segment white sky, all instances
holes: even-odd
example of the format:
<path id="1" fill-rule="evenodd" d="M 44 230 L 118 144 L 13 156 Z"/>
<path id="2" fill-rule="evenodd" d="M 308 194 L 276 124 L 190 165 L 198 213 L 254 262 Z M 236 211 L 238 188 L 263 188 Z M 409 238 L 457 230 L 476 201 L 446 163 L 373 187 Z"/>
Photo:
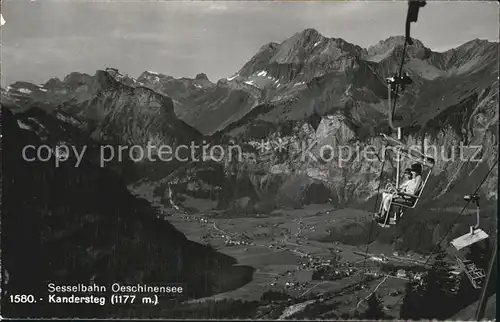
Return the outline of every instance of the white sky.
<path id="1" fill-rule="evenodd" d="M 193 77 L 203 71 L 213 81 L 230 76 L 252 57 L 261 46 L 272 41 L 279 42 L 306 28 L 314 28 L 327 37 L 342 38 L 357 45 L 367 47 L 391 36 L 403 34 L 407 7 L 406 1 L 294 2 L 228 1 L 149 1 L 145 0 L 100 2 L 94 1 L 8 0 L 2 2 L 2 14 L 7 23 L 1 27 L 2 41 L 2 68 L 3 86 L 19 80 L 41 83 L 53 77 L 61 78 L 73 71 L 92 73 L 107 66 L 118 68 L 123 73 L 136 77 L 145 70 L 152 70 L 177 77 Z M 418 23 L 412 25 L 412 36 L 420 40 L 428 47 L 437 51 L 444 51 L 476 38 L 498 41 L 499 27 L 499 6 L 497 2 L 466 2 L 428 1 L 426 6 L 421 10 Z"/>

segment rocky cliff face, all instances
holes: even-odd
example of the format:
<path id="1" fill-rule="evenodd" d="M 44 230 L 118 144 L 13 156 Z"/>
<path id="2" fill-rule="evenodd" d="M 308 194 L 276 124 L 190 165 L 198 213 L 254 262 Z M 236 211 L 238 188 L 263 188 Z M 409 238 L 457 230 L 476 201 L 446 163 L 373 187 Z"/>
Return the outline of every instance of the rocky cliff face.
<path id="1" fill-rule="evenodd" d="M 182 165 L 175 173 L 170 170 L 146 184 L 156 187 L 157 196 L 167 200 L 166 193 L 191 210 L 195 195 L 207 201 L 201 209 L 221 209 L 229 206 L 227 200 L 246 198 L 245 208 L 257 212 L 280 207 L 298 207 L 310 201 L 307 191 L 329 191 L 329 196 L 313 202 L 328 202 L 338 207 L 353 206 L 370 207 L 376 193 L 382 164 L 379 160 L 383 144 L 377 134 L 388 131 L 388 101 L 385 79 L 397 72 L 402 60 L 404 37 L 392 37 L 366 49 L 335 38 L 327 38 L 310 28 L 280 43 L 270 43 L 264 46 L 232 77 L 213 83 L 204 76 L 177 79 L 152 72 L 145 72 L 136 80 L 108 72 L 99 72 L 93 77 L 72 74 L 62 82 L 51 80 L 44 86 L 51 94 L 44 104 L 57 101 L 67 113 L 95 122 L 93 132 L 98 136 L 114 134 L 116 139 L 144 145 L 154 139 L 157 144 L 187 142 L 201 138 L 188 124 L 196 128 L 210 144 L 220 145 L 227 151 L 232 144 L 241 147 L 241 154 L 236 158 L 222 157 L 215 163 L 197 162 Z M 471 193 L 498 155 L 498 43 L 475 40 L 443 53 L 434 52 L 415 39 L 404 57 L 404 70 L 414 81 L 399 96 L 395 121 L 403 130 L 403 141 L 410 145 L 422 146 L 438 160 L 420 203 L 425 208 L 455 206 L 464 193 Z M 496 200 L 496 169 L 482 186 L 481 193 L 488 202 Z M 460 159 L 461 145 L 482 146 L 480 161 Z M 36 100 L 38 96 L 8 89 L 4 95 L 22 101 Z M 394 162 L 388 159 L 384 173 L 386 178 L 394 174 Z M 293 201 L 282 197 L 284 191 L 296 196 Z M 244 182 L 246 189 L 233 189 Z"/>
<path id="2" fill-rule="evenodd" d="M 176 145 L 186 141 L 194 140 L 200 137 L 200 133 L 179 119 L 174 112 L 174 105 L 171 99 L 139 84 L 136 80 L 120 74 L 115 70 L 97 70 L 94 76 L 74 72 L 61 81 L 55 79 L 49 80 L 44 86 L 37 86 L 33 89 L 26 88 L 22 83 L 13 84 L 8 90 L 3 92 L 7 105 L 12 107 L 16 110 L 26 110 L 33 106 L 40 107 L 51 113 L 62 114 L 68 114 L 84 123 L 87 130 L 91 131 L 94 138 L 112 140 L 119 143 L 146 146 L 148 142 Z"/>
<path id="3" fill-rule="evenodd" d="M 354 46 L 338 46 L 334 50 L 325 44 L 338 42 L 318 37 L 316 33 L 307 30 L 280 44 L 272 44 L 265 47 L 242 69 L 242 75 L 247 76 L 262 68 L 270 67 L 271 71 L 264 70 L 259 73 L 273 75 L 272 64 L 282 60 L 300 62 L 302 52 L 290 44 L 300 44 L 299 48 L 313 56 L 304 56 L 315 62 L 322 57 L 321 53 L 314 55 L 314 44 L 323 45 L 330 54 L 329 59 L 345 61 L 354 55 L 356 63 L 342 68 L 332 67 L 322 69 L 322 76 L 306 80 L 300 90 L 292 88 L 297 84 L 286 83 L 289 87 L 241 120 L 226 128 L 223 135 L 241 142 L 253 141 L 256 145 L 262 139 L 274 141 L 275 147 L 284 142 L 286 149 L 273 154 L 275 158 L 268 158 L 269 151 L 257 154 L 259 167 L 267 166 L 285 173 L 299 171 L 333 185 L 334 195 L 340 203 L 358 202 L 369 199 L 376 190 L 380 162 L 369 162 L 352 149 L 370 146 L 378 152 L 382 146 L 376 135 L 387 130 L 387 96 L 383 79 L 396 71 L 401 59 L 402 37 L 390 38 L 367 50 L 359 50 Z M 406 57 L 405 70 L 415 80 L 412 86 L 400 96 L 397 112 L 398 125 L 403 126 L 404 142 L 421 147 L 424 137 L 429 154 L 436 150 L 438 159 L 430 187 L 431 199 L 439 199 L 456 189 L 459 182 L 493 162 L 497 155 L 498 97 L 497 60 L 497 44 L 474 41 L 479 46 L 465 45 L 446 53 L 435 53 L 424 47 L 421 42 L 415 41 L 414 46 L 410 47 Z M 483 147 L 480 153 L 484 162 L 459 160 L 460 144 Z M 498 179 L 495 171 L 483 187 L 485 196 L 497 198 L 491 185 Z M 339 165 L 339 149 L 350 148 L 352 156 Z M 309 147 L 311 142 L 318 142 L 310 150 L 313 156 L 303 160 L 303 149 Z M 322 146 L 326 152 L 331 146 L 336 155 L 320 158 Z M 343 55 L 338 55 L 337 49 L 342 50 Z M 431 76 L 432 71 L 440 71 Z"/>
<path id="4" fill-rule="evenodd" d="M 382 163 L 373 154 L 380 156 L 384 144 L 376 135 L 387 130 L 387 99 L 384 78 L 395 72 L 401 59 L 402 38 L 391 38 L 367 50 L 360 50 L 353 46 L 345 46 L 344 53 L 333 60 L 344 60 L 356 54 L 356 64 L 340 69 L 333 67 L 322 69 L 322 76 L 307 80 L 306 72 L 284 77 L 276 68 L 287 53 L 295 58 L 287 58 L 295 64 L 301 65 L 301 47 L 306 52 L 313 51 L 315 42 L 330 41 L 306 30 L 281 44 L 270 44 L 262 48 L 230 82 L 252 82 L 257 84 L 257 79 L 270 78 L 277 84 L 268 83 L 263 87 L 264 101 L 245 116 L 217 133 L 219 142 L 235 141 L 243 148 L 242 161 L 225 160 L 226 173 L 236 173 L 252 182 L 256 194 L 263 197 L 255 201 L 255 212 L 261 211 L 264 198 L 268 209 L 275 207 L 295 207 L 308 203 L 307 199 L 300 198 L 309 188 L 308 179 L 329 190 L 329 198 L 323 198 L 321 202 L 329 202 L 336 206 L 363 205 L 370 208 L 377 190 Z M 447 53 L 434 53 L 417 41 L 407 54 L 405 68 L 415 82 L 400 96 L 396 119 L 403 128 L 404 142 L 419 149 L 424 145 L 427 152 L 435 156 L 437 162 L 420 203 L 422 209 L 437 207 L 441 209 L 462 204 L 462 195 L 473 191 L 497 157 L 498 128 L 498 85 L 496 61 L 496 44 L 481 42 L 482 49 L 465 45 Z M 497 197 L 496 191 L 497 173 L 495 169 L 482 186 L 481 193 L 488 203 L 494 203 Z M 384 177 L 394 179 L 395 162 L 388 159 L 384 171 Z M 282 190 L 297 198 L 282 198 Z M 295 176 L 306 176 L 308 180 L 298 180 Z M 373 56 L 383 54 L 383 58 L 375 60 Z M 439 75 L 429 75 L 439 69 Z"/>
<path id="5" fill-rule="evenodd" d="M 204 74 L 197 75 L 194 79 L 186 78 L 176 79 L 172 77 L 157 73 L 151 72 L 144 72 L 138 79 L 139 84 L 142 84 L 172 98 L 176 114 L 187 123 L 193 126 L 205 134 L 210 135 L 243 116 L 259 103 L 261 94 L 246 84 L 235 84 L 225 81 L 221 81 L 216 84 L 212 83 Z"/>

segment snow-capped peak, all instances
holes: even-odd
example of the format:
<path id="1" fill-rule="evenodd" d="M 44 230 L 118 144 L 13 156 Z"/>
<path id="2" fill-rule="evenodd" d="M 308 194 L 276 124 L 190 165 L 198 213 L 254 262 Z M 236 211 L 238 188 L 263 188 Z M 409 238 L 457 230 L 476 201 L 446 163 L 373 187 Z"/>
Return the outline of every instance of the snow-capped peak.
<path id="1" fill-rule="evenodd" d="M 29 94 L 33 92 L 32 91 L 28 89 L 24 88 L 19 88 L 18 91 L 25 94 Z"/>

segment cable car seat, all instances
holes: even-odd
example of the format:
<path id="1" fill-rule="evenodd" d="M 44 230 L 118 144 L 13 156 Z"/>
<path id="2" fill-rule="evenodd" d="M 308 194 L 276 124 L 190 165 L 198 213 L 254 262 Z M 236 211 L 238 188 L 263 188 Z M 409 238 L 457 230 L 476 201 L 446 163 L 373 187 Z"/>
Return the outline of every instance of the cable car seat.
<path id="1" fill-rule="evenodd" d="M 423 184 L 421 183 L 417 190 L 415 195 L 410 194 L 402 192 L 393 192 L 395 196 L 391 200 L 389 204 L 389 210 L 387 214 L 380 216 L 380 218 L 384 218 L 388 214 L 396 212 L 399 216 L 403 212 L 404 208 L 414 208 L 421 192 Z M 385 190 L 390 191 L 390 189 L 394 189 L 392 184 L 388 184 Z"/>
<path id="2" fill-rule="evenodd" d="M 416 191 L 415 194 L 410 194 L 402 192 L 400 192 L 393 198 L 392 199 L 390 206 L 399 206 L 407 208 L 415 208 L 416 205 L 422 190 L 423 185 L 422 182 Z"/>
<path id="3" fill-rule="evenodd" d="M 389 223 L 394 224 L 402 217 L 405 208 L 415 208 L 420 195 L 424 184 L 421 183 L 417 189 L 415 195 L 401 192 L 397 193 L 397 196 L 393 197 L 389 205 L 389 210 L 384 218 L 387 218 L 383 221 L 387 223 L 387 219 L 391 218 Z"/>

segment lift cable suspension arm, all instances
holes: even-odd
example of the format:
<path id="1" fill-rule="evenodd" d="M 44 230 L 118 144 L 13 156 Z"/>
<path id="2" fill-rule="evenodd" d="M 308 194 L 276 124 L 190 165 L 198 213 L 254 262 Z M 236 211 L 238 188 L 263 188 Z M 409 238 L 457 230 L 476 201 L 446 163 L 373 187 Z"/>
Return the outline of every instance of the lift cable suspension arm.
<path id="1" fill-rule="evenodd" d="M 468 200 L 460 212 L 455 218 L 452 222 L 448 230 L 439 241 L 428 256 L 424 266 L 427 264 L 434 252 L 441 243 L 442 243 L 457 221 L 461 216 L 470 203 L 471 201 L 472 200 Z M 497 158 L 485 176 L 472 195 L 476 195 L 481 187 L 494 169 L 495 169 L 499 160 L 499 156 Z"/>
<path id="2" fill-rule="evenodd" d="M 430 259 L 436 249 L 443 241 L 449 233 L 458 219 L 459 219 L 469 204 L 471 200 L 469 200 L 459 213 L 455 218 L 451 224 L 449 229 L 436 245 L 428 256 L 423 266 L 427 266 Z M 477 193 L 486 180 L 489 176 L 495 167 L 496 167 L 500 157 L 497 157 L 496 161 L 494 162 L 492 166 L 484 177 L 480 184 L 477 187 L 473 195 L 477 194 Z M 392 307 L 396 307 L 404 297 L 404 293 L 403 295 L 401 295 L 398 301 Z M 496 247 L 494 247 L 495 249 L 495 259 L 496 257 Z"/>
<path id="3" fill-rule="evenodd" d="M 479 200 L 477 200 L 475 201 L 476 205 L 476 226 L 475 224 L 474 229 L 478 229 L 480 224 L 480 209 Z"/>
<path id="4" fill-rule="evenodd" d="M 407 45 L 412 45 L 413 41 L 411 38 L 411 22 L 417 22 L 418 18 L 419 9 L 426 5 L 426 1 L 420 0 L 408 0 L 408 8 L 406 20 L 405 37 L 405 41 L 403 47 L 401 62 L 399 67 L 398 80 L 402 80 L 403 68 L 405 60 Z M 389 124 L 392 130 L 396 129 L 393 124 L 393 118 L 394 118 L 400 85 L 395 87 L 395 97 L 391 108 L 391 104 L 390 103 L 389 120 Z M 391 90 L 391 85 L 388 83 L 389 91 Z M 389 104 L 390 102 L 390 94 L 389 96 Z"/>
<path id="5" fill-rule="evenodd" d="M 398 97 L 400 86 L 401 85 L 397 85 L 395 89 L 395 93 L 393 102 L 390 104 L 389 123 L 390 126 L 393 130 L 397 128 L 393 126 L 393 119 L 395 114 Z M 403 70 L 406 53 L 406 50 L 408 42 L 408 38 L 405 38 L 405 41 L 403 47 L 402 57 L 401 62 L 399 68 L 398 78 L 401 79 Z M 388 83 L 389 93 L 392 91 L 391 84 L 389 84 Z M 390 102 L 390 95 L 389 97 L 389 104 Z"/>

